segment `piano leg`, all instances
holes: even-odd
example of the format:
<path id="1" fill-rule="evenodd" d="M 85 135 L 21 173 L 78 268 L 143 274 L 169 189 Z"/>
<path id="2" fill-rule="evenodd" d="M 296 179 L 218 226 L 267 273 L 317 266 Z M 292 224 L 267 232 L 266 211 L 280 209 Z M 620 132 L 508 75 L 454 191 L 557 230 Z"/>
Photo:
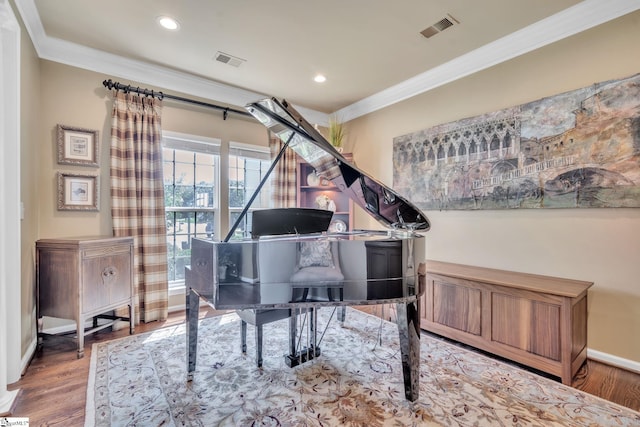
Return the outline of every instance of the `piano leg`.
<path id="1" fill-rule="evenodd" d="M 319 349 L 317 343 L 317 308 L 312 308 L 308 311 L 309 319 L 309 337 L 307 350 L 307 354 L 308 360 L 320 355 L 318 354 Z"/>
<path id="2" fill-rule="evenodd" d="M 397 303 L 397 322 L 399 334 L 403 372 L 406 399 L 413 402 L 419 398 L 420 347 L 420 336 L 419 313 L 418 301 L 407 303 Z"/>
<path id="3" fill-rule="evenodd" d="M 296 351 L 296 346 L 297 324 L 297 308 L 291 308 L 291 315 L 289 321 L 289 354 L 291 357 L 295 357 Z"/>
<path id="4" fill-rule="evenodd" d="M 198 326 L 199 304 L 199 296 L 190 288 L 188 288 L 186 296 L 186 312 L 187 352 L 187 381 L 193 380 L 194 373 L 196 369 L 197 345 Z"/>
<path id="5" fill-rule="evenodd" d="M 343 325 L 345 321 L 346 317 L 346 306 L 341 306 L 337 308 L 338 315 L 337 316 L 338 321 Z"/>

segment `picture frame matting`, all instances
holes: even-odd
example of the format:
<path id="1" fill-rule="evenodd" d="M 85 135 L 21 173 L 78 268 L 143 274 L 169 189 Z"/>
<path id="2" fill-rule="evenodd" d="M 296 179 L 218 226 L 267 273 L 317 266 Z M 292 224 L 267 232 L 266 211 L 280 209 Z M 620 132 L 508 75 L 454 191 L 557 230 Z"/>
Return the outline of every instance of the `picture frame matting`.
<path id="1" fill-rule="evenodd" d="M 58 163 L 82 166 L 99 167 L 99 131 L 57 124 L 57 149 Z"/>
<path id="2" fill-rule="evenodd" d="M 94 174 L 86 174 L 67 172 L 58 172 L 57 178 L 58 188 L 58 195 L 57 206 L 58 210 L 93 211 L 99 211 L 99 176 Z"/>

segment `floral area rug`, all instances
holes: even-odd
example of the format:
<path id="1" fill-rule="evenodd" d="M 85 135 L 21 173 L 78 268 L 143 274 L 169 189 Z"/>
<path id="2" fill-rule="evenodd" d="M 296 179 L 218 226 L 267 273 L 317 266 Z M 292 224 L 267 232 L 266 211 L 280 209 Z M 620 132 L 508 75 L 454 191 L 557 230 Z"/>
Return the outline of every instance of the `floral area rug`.
<path id="1" fill-rule="evenodd" d="M 264 326 L 263 369 L 257 369 L 255 362 L 253 327 L 248 326 L 247 355 L 242 355 L 240 345 L 240 322 L 235 314 L 202 320 L 199 329 L 197 369 L 192 382 L 186 382 L 185 326 L 181 325 L 94 345 L 87 393 L 86 426 L 95 426 L 431 426 L 640 426 L 640 413 L 584 393 L 551 380 L 425 334 L 421 338 L 420 399 L 412 404 L 405 399 L 396 325 L 353 309 L 348 309 L 345 325 L 332 320 L 321 342 L 322 356 L 292 369 L 286 366 L 283 355 L 288 350 L 288 319 Z M 319 326 L 324 326 L 330 317 L 332 307 L 319 310 Z"/>

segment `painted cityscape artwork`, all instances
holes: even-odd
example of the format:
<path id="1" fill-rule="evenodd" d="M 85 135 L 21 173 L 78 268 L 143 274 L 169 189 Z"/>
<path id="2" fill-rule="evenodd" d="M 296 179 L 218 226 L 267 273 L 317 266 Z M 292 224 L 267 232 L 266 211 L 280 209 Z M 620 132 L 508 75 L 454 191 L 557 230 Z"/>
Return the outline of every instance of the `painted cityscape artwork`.
<path id="1" fill-rule="evenodd" d="M 640 207 L 640 74 L 625 79 L 598 83 L 591 86 L 507 109 L 441 125 L 393 139 L 393 188 L 423 210 L 465 209 Z"/>

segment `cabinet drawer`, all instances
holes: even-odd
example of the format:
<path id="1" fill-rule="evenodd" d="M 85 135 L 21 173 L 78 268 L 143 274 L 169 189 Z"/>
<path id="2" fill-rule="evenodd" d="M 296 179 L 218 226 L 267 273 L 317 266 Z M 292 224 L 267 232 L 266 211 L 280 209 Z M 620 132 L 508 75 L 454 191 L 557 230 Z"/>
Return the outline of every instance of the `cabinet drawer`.
<path id="1" fill-rule="evenodd" d="M 123 254 L 129 254 L 131 249 L 130 245 L 126 244 L 120 244 L 118 245 L 104 246 L 87 248 L 82 251 L 82 255 L 83 259 L 100 257 L 112 255 Z"/>

